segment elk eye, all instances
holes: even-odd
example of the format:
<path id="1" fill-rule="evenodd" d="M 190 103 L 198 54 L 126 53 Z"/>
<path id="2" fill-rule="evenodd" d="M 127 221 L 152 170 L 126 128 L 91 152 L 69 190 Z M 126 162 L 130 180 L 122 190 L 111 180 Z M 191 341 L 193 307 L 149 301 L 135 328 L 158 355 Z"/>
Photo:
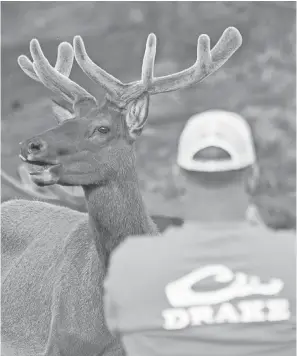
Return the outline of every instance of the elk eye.
<path id="1" fill-rule="evenodd" d="M 95 131 L 93 132 L 98 132 L 104 134 L 106 134 L 110 132 L 110 128 L 106 126 L 102 126 L 95 128 Z"/>

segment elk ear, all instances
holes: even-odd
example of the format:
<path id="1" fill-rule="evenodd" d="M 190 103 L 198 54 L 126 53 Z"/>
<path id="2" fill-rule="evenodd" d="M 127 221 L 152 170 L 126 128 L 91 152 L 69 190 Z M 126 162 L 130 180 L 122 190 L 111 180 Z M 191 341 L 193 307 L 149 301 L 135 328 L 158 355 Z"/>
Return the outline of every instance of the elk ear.
<path id="1" fill-rule="evenodd" d="M 134 139 L 141 134 L 142 131 L 147 119 L 149 106 L 149 95 L 150 94 L 146 93 L 144 95 L 139 98 L 135 100 L 129 105 L 126 115 L 126 122 L 129 130 L 130 136 Z"/>
<path id="2" fill-rule="evenodd" d="M 92 98 L 87 97 L 85 98 L 81 98 L 76 101 L 75 102 L 73 106 L 75 114 L 78 117 L 84 117 L 93 109 L 97 106 L 97 102 Z"/>
<path id="3" fill-rule="evenodd" d="M 52 99 L 52 111 L 58 124 L 60 124 L 65 121 L 71 119 L 72 119 L 75 117 L 75 113 L 74 112 L 71 104 L 70 104 L 66 101 L 62 99 L 58 100 Z"/>

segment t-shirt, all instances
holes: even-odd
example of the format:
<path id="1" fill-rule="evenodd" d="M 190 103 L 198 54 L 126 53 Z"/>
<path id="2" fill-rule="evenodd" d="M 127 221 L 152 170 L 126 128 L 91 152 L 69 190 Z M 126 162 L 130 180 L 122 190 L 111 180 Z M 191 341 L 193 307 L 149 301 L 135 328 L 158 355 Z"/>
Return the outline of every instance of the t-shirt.
<path id="1" fill-rule="evenodd" d="M 130 237 L 117 248 L 112 255 L 109 269 L 105 284 L 105 303 L 107 324 L 112 332 L 120 336 L 128 356 L 295 356 L 296 308 L 295 236 L 293 232 L 278 232 L 259 225 L 250 225 L 244 222 L 213 224 L 202 224 L 195 222 L 187 222 L 181 227 L 169 228 L 164 234 L 157 237 L 140 236 Z"/>

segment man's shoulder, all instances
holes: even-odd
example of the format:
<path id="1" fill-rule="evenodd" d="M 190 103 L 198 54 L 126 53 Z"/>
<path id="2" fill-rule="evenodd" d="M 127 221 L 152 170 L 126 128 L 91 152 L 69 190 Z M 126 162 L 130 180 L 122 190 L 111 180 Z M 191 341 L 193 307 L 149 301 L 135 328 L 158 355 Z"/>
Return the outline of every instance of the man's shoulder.
<path id="1" fill-rule="evenodd" d="M 256 268 L 267 270 L 268 267 L 271 272 L 283 274 L 285 270 L 291 275 L 292 271 L 295 270 L 294 263 L 295 265 L 295 253 L 296 239 L 294 231 L 286 230 L 274 230 L 267 227 L 256 227 L 251 229 L 249 233 L 244 238 L 243 252 L 245 248 L 247 259 L 251 265 L 259 266 Z"/>
<path id="2" fill-rule="evenodd" d="M 122 258 L 126 259 L 130 256 L 132 257 L 136 256 L 140 257 L 150 255 L 152 259 L 158 250 L 166 249 L 167 255 L 174 251 L 175 244 L 179 249 L 184 245 L 186 240 L 199 242 L 203 243 L 211 237 L 217 239 L 224 237 L 232 231 L 232 240 L 235 238 L 234 235 L 238 234 L 238 237 L 244 238 L 247 244 L 254 244 L 257 242 L 258 247 L 264 246 L 266 252 L 269 245 L 271 249 L 279 249 L 282 251 L 288 249 L 294 249 L 296 237 L 294 231 L 286 230 L 273 230 L 263 225 L 254 225 L 247 223 L 239 227 L 224 229 L 218 228 L 206 228 L 205 225 L 198 224 L 187 224 L 177 227 L 169 227 L 164 233 L 155 236 L 149 235 L 139 235 L 127 237 L 113 252 L 112 257 L 117 259 Z"/>
<path id="3" fill-rule="evenodd" d="M 296 236 L 295 231 L 289 230 L 278 230 L 272 229 L 263 224 L 264 225 L 248 225 L 241 230 L 241 237 L 240 241 L 245 247 L 250 246 L 250 251 L 257 251 L 260 253 L 267 255 L 267 252 L 273 253 L 279 251 L 279 253 L 287 253 L 291 254 L 289 251 L 293 252 L 295 249 Z"/>
<path id="4" fill-rule="evenodd" d="M 271 242 L 278 243 L 293 243 L 294 245 L 296 238 L 296 232 L 293 230 L 277 230 L 264 226 L 259 226 L 255 227 L 255 231 L 261 235 L 261 237 L 265 239 L 269 239 Z"/>
<path id="5" fill-rule="evenodd" d="M 123 253 L 136 251 L 139 250 L 143 250 L 149 248 L 152 244 L 156 244 L 161 237 L 163 235 L 132 235 L 134 236 L 129 236 L 114 250 L 112 254 L 114 258 L 122 255 Z"/>
<path id="6" fill-rule="evenodd" d="M 174 237 L 178 234 L 182 233 L 183 227 L 169 227 L 166 231 L 159 235 L 136 235 L 127 237 L 113 252 L 112 255 L 113 259 L 115 258 L 119 258 L 123 256 L 127 256 L 127 254 L 136 255 L 147 255 L 151 250 L 155 250 L 162 246 L 167 246 L 168 248 L 167 241 L 170 240 L 173 244 Z"/>

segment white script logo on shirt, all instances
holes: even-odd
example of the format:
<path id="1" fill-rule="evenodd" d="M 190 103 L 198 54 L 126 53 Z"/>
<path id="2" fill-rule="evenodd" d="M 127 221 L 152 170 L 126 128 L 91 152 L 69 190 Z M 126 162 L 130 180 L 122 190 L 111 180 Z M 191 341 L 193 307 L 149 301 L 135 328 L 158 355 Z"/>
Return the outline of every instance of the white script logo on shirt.
<path id="1" fill-rule="evenodd" d="M 235 273 L 225 266 L 221 265 L 210 265 L 197 269 L 185 276 L 168 284 L 165 289 L 166 297 L 173 308 L 167 309 L 162 312 L 164 320 L 163 328 L 172 330 L 185 328 L 189 326 L 194 326 L 211 324 L 265 322 L 288 320 L 290 316 L 289 303 L 287 299 L 281 298 L 242 300 L 236 303 L 228 303 L 236 298 L 242 298 L 254 295 L 263 296 L 277 296 L 283 288 L 284 284 L 282 280 L 275 278 L 271 279 L 266 283 L 261 283 L 260 278 L 256 276 L 248 276 L 247 274 L 240 272 Z M 202 281 L 209 277 L 213 278 L 214 282 L 218 283 L 230 283 L 225 287 L 211 291 L 203 292 L 194 291 L 192 287 Z"/>

